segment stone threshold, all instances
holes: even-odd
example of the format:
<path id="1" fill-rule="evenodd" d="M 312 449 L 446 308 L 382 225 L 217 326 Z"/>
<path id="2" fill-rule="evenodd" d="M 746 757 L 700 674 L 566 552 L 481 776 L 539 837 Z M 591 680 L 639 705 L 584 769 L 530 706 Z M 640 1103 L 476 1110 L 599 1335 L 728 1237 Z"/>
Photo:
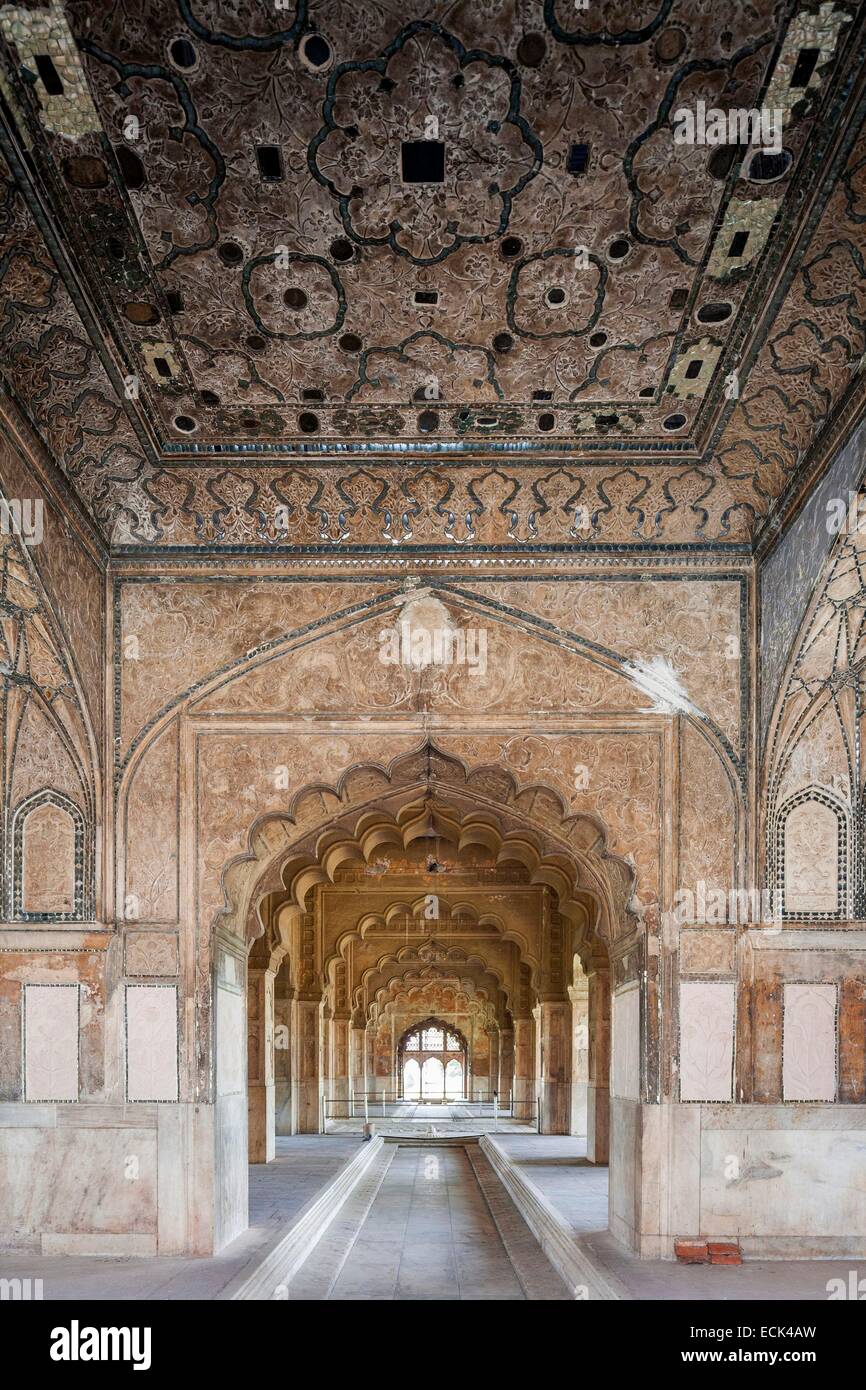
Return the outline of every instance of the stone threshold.
<path id="1" fill-rule="evenodd" d="M 600 1263 L 588 1242 L 576 1234 L 568 1222 L 491 1136 L 483 1135 L 479 1141 L 479 1147 L 553 1266 L 563 1279 L 575 1299 L 587 1299 L 591 1301 L 631 1301 L 634 1296 L 622 1281 Z"/>
<path id="2" fill-rule="evenodd" d="M 311 1199 L 287 1228 L 283 1228 L 217 1295 L 218 1300 L 250 1300 L 267 1301 L 287 1299 L 289 1285 L 371 1168 L 375 1170 L 382 1163 L 384 1142 L 381 1136 L 376 1136 L 361 1147 L 358 1153 L 345 1164 L 330 1182 Z"/>

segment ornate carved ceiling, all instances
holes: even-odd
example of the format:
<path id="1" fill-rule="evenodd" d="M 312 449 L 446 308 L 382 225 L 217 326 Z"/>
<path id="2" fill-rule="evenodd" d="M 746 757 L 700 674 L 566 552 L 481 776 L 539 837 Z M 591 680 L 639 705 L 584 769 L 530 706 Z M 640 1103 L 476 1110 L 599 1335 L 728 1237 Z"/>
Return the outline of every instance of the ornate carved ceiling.
<path id="1" fill-rule="evenodd" d="M 862 140 L 864 12 L 852 3 L 776 3 L 772 0 L 625 0 L 577 8 L 568 0 L 470 0 L 463 3 L 267 6 L 183 0 L 102 6 L 70 0 L 62 7 L 2 6 L 0 193 L 3 373 L 9 393 L 109 539 L 122 546 L 436 544 L 750 542 L 775 504 L 797 490 L 861 408 L 866 288 L 866 143 Z M 746 145 L 676 144 L 676 111 L 782 110 L 782 153 L 771 158 Z"/>

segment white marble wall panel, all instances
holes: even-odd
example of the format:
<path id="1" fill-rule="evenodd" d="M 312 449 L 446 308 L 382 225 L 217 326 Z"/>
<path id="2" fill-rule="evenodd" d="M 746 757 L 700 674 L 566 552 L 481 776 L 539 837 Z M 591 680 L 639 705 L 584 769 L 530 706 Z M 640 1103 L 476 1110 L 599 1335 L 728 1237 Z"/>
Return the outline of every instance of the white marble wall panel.
<path id="1" fill-rule="evenodd" d="M 79 1093 L 79 988 L 77 984 L 65 985 L 26 985 L 24 993 L 24 1093 L 27 1101 L 77 1101 Z"/>
<path id="2" fill-rule="evenodd" d="M 241 992 L 218 985 L 216 992 L 217 1063 L 217 1096 L 225 1096 L 243 1092 L 246 1086 L 246 1016 L 244 996 Z"/>
<path id="3" fill-rule="evenodd" d="M 127 1099 L 131 1101 L 177 1101 L 178 1093 L 177 991 L 175 986 L 153 985 L 126 985 L 126 1033 Z"/>
<path id="4" fill-rule="evenodd" d="M 622 993 L 614 995 L 612 1003 L 612 1048 L 611 1093 L 618 1098 L 637 1100 L 640 1094 L 640 1000 L 639 991 L 636 987 Z"/>
<path id="5" fill-rule="evenodd" d="M 816 1238 L 841 1239 L 862 1250 L 866 1221 L 866 1191 L 862 1182 L 864 1130 L 784 1128 L 774 1120 L 779 1111 L 774 1107 L 765 1129 L 704 1130 L 702 1134 L 701 1181 L 701 1231 L 709 1237 L 734 1235 L 791 1241 L 805 1253 Z M 731 1115 L 736 1127 L 743 1108 L 735 1106 Z M 795 1113 L 788 1109 L 787 1115 L 793 1122 Z"/>
<path id="6" fill-rule="evenodd" d="M 837 1084 L 836 1040 L 837 988 L 832 984 L 789 983 L 784 988 L 783 1043 L 783 1098 L 787 1101 L 835 1101 Z"/>
<path id="7" fill-rule="evenodd" d="M 735 984 L 731 981 L 701 981 L 682 981 L 680 988 L 680 1096 L 683 1101 L 730 1101 L 732 1097 L 735 1008 Z"/>

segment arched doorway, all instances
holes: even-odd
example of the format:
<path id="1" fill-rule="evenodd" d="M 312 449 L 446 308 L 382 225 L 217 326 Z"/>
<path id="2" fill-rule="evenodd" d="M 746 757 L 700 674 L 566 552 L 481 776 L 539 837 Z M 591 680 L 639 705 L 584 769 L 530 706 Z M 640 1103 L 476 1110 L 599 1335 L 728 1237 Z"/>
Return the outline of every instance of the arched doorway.
<path id="1" fill-rule="evenodd" d="M 341 810 L 323 806 L 320 788 L 303 789 L 294 800 L 295 831 L 288 848 L 282 815 L 262 818 L 251 833 L 249 854 L 227 865 L 224 881 L 229 908 L 220 929 L 244 932 L 250 948 L 263 932 L 292 959 L 288 1066 L 292 1134 L 321 1132 L 338 1086 L 349 1093 L 355 1110 L 387 1105 L 399 1098 L 435 1101 L 509 1095 L 512 1117 L 548 1133 L 569 1134 L 572 1103 L 572 959 L 576 950 L 597 975 L 599 1007 L 588 1010 L 591 1052 L 596 1031 L 599 1083 L 606 1072 L 610 1004 L 609 944 L 612 936 L 633 938 L 635 923 L 627 907 L 635 871 L 614 855 L 597 852 L 604 840 L 594 820 L 568 813 L 551 792 L 531 803 L 521 796 L 511 773 L 501 767 L 473 772 L 429 744 L 383 768 L 349 769 L 336 794 Z M 488 1031 L 473 1025 L 472 1049 L 427 1049 L 439 1062 L 423 1071 L 424 1053 L 396 1058 L 402 1031 L 389 1032 L 388 995 L 392 988 L 407 995 L 432 983 L 473 993 Z M 587 1110 L 600 1110 L 586 1125 L 591 1162 L 606 1162 L 606 1087 L 585 1087 Z M 447 1014 L 415 1013 L 411 1027 L 432 1020 L 453 1027 Z M 369 910 L 357 908 L 365 892 L 384 895 Z M 509 919 L 522 896 L 529 905 L 521 923 Z M 348 905 L 344 917 L 331 911 L 341 893 Z"/>
<path id="2" fill-rule="evenodd" d="M 469 1047 L 466 1039 L 459 1030 L 441 1020 L 431 1017 L 411 1027 L 401 1037 L 398 1049 L 398 1077 L 404 1099 L 419 1099 L 423 1102 L 441 1103 L 465 1098 L 469 1056 Z"/>

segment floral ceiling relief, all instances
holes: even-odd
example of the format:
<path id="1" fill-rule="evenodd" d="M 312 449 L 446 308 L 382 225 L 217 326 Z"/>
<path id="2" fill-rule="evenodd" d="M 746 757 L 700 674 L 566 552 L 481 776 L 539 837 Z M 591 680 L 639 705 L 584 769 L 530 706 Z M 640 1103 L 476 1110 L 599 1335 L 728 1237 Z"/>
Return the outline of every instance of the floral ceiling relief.
<path id="1" fill-rule="evenodd" d="M 324 105 L 326 122 L 310 146 L 310 168 L 337 201 L 344 226 L 361 244 L 384 244 L 418 264 L 433 264 L 468 242 L 487 241 L 506 232 L 512 202 L 541 168 L 543 146 L 520 113 L 520 80 L 515 69 L 500 56 L 465 48 L 455 36 L 418 22 L 401 31 L 377 61 L 342 64 L 329 79 Z M 479 163 L 485 168 L 485 180 L 478 179 Z"/>
<path id="2" fill-rule="evenodd" d="M 613 0 L 594 13 L 546 3 L 361 7 L 340 4 L 278 15 L 156 0 L 93 11 L 88 0 L 67 0 L 67 78 L 92 103 L 93 121 L 58 135 L 49 97 L 26 67 L 44 11 L 18 8 L 1 41 L 7 114 L 0 123 L 0 279 L 7 305 L 0 331 L 5 385 L 109 541 L 119 547 L 290 549 L 294 547 L 749 543 L 806 467 L 823 467 L 837 426 L 862 397 L 864 253 L 862 111 L 846 100 L 866 52 L 866 15 L 847 2 L 814 7 L 674 1 L 644 6 Z M 678 108 L 754 109 L 769 86 L 785 116 L 784 168 L 770 176 L 744 147 L 677 143 Z M 801 48 L 820 55 L 797 99 L 790 93 Z"/>

